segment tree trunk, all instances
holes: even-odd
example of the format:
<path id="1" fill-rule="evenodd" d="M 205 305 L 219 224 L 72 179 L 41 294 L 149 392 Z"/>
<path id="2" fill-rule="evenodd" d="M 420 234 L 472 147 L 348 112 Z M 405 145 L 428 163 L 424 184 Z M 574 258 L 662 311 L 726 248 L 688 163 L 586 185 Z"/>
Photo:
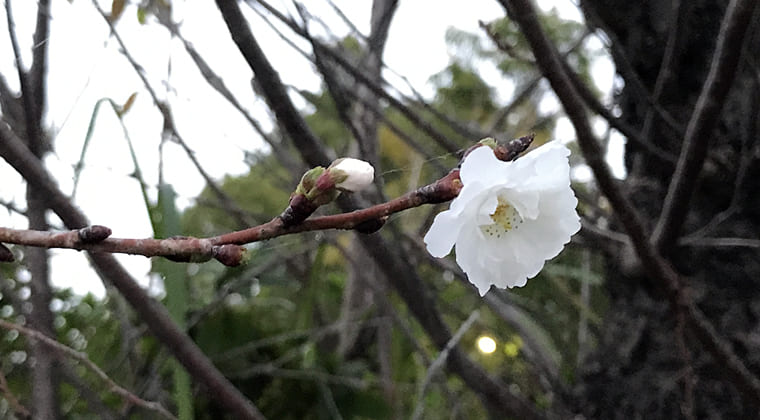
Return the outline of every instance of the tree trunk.
<path id="1" fill-rule="evenodd" d="M 706 237 L 756 238 L 760 228 L 760 191 L 757 180 L 760 173 L 758 140 L 760 101 L 760 24 L 756 10 L 736 76 L 716 128 L 709 139 L 708 154 L 681 233 L 681 245 L 663 251 L 683 276 L 693 298 L 754 375 L 760 375 L 760 340 L 756 340 L 760 317 L 760 260 L 757 247 L 717 246 Z M 602 329 L 598 348 L 585 361 L 577 395 L 578 410 L 592 418 L 755 418 L 758 407 L 748 407 L 714 361 L 695 337 L 686 334 L 685 347 L 678 344 L 678 327 L 668 302 L 651 296 L 647 280 L 628 270 L 623 253 L 610 262 L 606 284 L 611 310 Z M 663 1 L 582 0 L 582 7 L 590 25 L 608 33 L 618 71 L 625 84 L 615 96 L 625 122 L 641 131 L 646 139 L 678 156 L 684 132 L 707 75 L 727 0 Z M 675 164 L 658 158 L 629 141 L 626 147 L 627 192 L 652 229 L 660 213 Z M 674 118 L 676 124 L 670 124 L 650 106 L 650 97 Z M 686 237 L 693 240 L 689 246 L 683 243 Z"/>

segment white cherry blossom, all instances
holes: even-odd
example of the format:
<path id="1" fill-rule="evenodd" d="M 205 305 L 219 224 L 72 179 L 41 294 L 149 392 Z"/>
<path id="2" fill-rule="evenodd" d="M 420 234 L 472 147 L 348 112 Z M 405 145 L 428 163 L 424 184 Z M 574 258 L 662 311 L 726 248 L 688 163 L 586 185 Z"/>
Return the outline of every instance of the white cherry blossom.
<path id="1" fill-rule="evenodd" d="M 449 209 L 437 215 L 424 240 L 430 253 L 436 257 L 444 257 L 456 246 L 456 261 L 483 297 L 492 284 L 500 288 L 523 287 L 529 278 L 535 277 L 544 266 L 545 261 L 558 255 L 573 234 L 580 229 L 579 217 L 575 209 L 577 200 L 570 186 L 568 157 L 570 150 L 556 140 L 537 148 L 514 162 L 499 161 L 488 146 L 477 147 L 465 159 L 459 172 L 463 187 L 458 197 L 453 200 Z"/>

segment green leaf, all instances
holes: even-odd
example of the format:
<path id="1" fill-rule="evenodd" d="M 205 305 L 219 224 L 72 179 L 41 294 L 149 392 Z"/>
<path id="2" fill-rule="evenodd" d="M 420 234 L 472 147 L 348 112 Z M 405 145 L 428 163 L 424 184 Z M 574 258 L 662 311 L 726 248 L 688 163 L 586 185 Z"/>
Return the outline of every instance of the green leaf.
<path id="1" fill-rule="evenodd" d="M 190 299 L 185 266 L 159 257 L 153 261 L 153 271 L 161 275 L 164 281 L 166 297 L 164 302 L 172 319 L 184 330 L 186 325 L 185 317 L 190 304 Z M 154 236 L 164 238 L 181 234 L 180 225 L 180 215 L 175 203 L 176 195 L 171 185 L 162 182 L 159 186 L 157 206 L 151 214 L 151 222 L 154 228 Z M 178 408 L 178 417 L 183 420 L 193 418 L 193 404 L 190 380 L 188 374 L 180 364 L 175 361 L 170 365 L 173 371 L 174 387 L 174 398 Z"/>
<path id="2" fill-rule="evenodd" d="M 146 9 L 142 7 L 138 7 L 137 12 L 137 16 L 138 22 L 142 25 L 146 24 L 147 17 L 147 13 Z"/>

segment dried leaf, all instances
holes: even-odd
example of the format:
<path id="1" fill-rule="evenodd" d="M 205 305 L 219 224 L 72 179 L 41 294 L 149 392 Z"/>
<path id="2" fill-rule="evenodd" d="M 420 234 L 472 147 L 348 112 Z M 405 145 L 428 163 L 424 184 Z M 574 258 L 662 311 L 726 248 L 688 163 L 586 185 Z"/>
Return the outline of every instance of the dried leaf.
<path id="1" fill-rule="evenodd" d="M 112 0 L 111 12 L 109 18 L 112 23 L 117 21 L 123 12 L 126 4 L 125 0 Z"/>
<path id="2" fill-rule="evenodd" d="M 117 112 L 117 114 L 120 118 L 127 113 L 134 103 L 134 102 L 136 98 L 137 92 L 133 92 L 135 93 L 131 94 L 124 104 L 121 106 Z"/>

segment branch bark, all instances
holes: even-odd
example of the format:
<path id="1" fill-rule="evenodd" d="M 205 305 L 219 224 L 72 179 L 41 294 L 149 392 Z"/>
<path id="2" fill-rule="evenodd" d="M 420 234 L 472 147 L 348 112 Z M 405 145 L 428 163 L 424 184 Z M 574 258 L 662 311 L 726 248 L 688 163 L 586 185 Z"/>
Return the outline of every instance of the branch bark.
<path id="1" fill-rule="evenodd" d="M 32 50 L 33 61 L 29 70 L 25 71 L 20 60 L 20 52 L 15 36 L 10 1 L 6 4 L 7 17 L 20 80 L 21 92 L 19 99 L 23 113 L 23 119 L 15 122 L 19 131 L 35 158 L 42 159 L 50 147 L 44 131 L 43 117 L 46 101 L 45 95 L 47 62 L 47 40 L 49 36 L 50 0 L 40 0 L 38 4 Z M 56 419 L 60 417 L 58 398 L 59 378 L 56 360 L 48 347 L 32 341 L 29 345 L 34 364 L 31 371 L 32 383 L 32 394 L 36 403 L 33 407 L 33 417 L 43 419 Z M 49 337 L 54 337 L 53 314 L 50 308 L 52 292 L 49 282 L 49 252 L 42 248 L 30 249 L 27 258 L 31 278 L 30 283 L 32 292 L 29 299 L 31 306 L 28 316 L 32 327 Z M 46 218 L 47 206 L 44 198 L 39 191 L 28 185 L 26 194 L 27 208 L 26 214 L 30 229 L 45 230 L 49 227 Z"/>
<path id="2" fill-rule="evenodd" d="M 754 0 L 732 0 L 725 13 L 709 72 L 687 127 L 679 159 L 663 205 L 663 209 L 653 233 L 653 241 L 660 252 L 674 245 L 677 240 L 689 209 L 689 204 L 708 150 L 708 142 L 720 117 L 725 100 L 732 85 L 738 68 L 743 43 L 751 22 L 751 18 L 758 3 Z"/>
<path id="3" fill-rule="evenodd" d="M 655 280 L 654 284 L 670 301 L 674 312 L 686 316 L 687 325 L 691 328 L 709 352 L 726 367 L 725 377 L 738 388 L 744 400 L 754 407 L 760 407 L 760 382 L 747 368 L 742 361 L 719 335 L 682 286 L 682 278 L 649 241 L 642 221 L 628 198 L 623 195 L 606 164 L 597 140 L 586 117 L 585 106 L 566 71 L 567 67 L 561 63 L 553 46 L 541 28 L 531 0 L 499 0 L 511 18 L 517 22 L 533 51 L 537 64 L 557 95 L 576 131 L 577 139 L 587 163 L 591 168 L 599 185 L 628 234 L 638 257 L 647 273 Z"/>
<path id="4" fill-rule="evenodd" d="M 165 307 L 150 297 L 116 260 L 112 255 L 95 252 L 90 254 L 92 262 L 101 277 L 115 286 L 135 309 L 154 335 L 160 340 L 183 365 L 196 381 L 204 387 L 210 395 L 228 410 L 241 419 L 264 419 L 264 417 L 252 403 L 219 372 L 193 341 L 171 320 Z M 48 207 L 58 215 L 67 227 L 77 229 L 89 225 L 87 218 L 58 188 L 50 175 L 42 165 L 5 124 L 0 120 L 0 155 L 23 176 L 29 185 L 45 197 Z"/>

